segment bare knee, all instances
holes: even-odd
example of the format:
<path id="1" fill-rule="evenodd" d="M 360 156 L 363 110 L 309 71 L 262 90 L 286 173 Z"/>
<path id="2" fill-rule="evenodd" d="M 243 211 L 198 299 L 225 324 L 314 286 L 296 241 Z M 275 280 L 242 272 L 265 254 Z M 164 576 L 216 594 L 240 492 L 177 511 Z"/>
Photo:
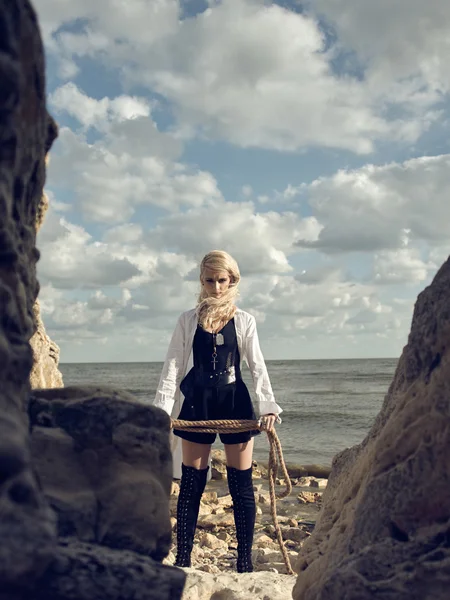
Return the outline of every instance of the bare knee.
<path id="1" fill-rule="evenodd" d="M 248 442 L 237 444 L 224 444 L 227 466 L 240 470 L 244 470 L 248 469 L 252 466 L 253 454 L 253 438 Z"/>
<path id="2" fill-rule="evenodd" d="M 209 444 L 199 444 L 182 439 L 182 447 L 183 465 L 197 469 L 205 469 L 208 465 L 209 458 L 211 447 Z"/>

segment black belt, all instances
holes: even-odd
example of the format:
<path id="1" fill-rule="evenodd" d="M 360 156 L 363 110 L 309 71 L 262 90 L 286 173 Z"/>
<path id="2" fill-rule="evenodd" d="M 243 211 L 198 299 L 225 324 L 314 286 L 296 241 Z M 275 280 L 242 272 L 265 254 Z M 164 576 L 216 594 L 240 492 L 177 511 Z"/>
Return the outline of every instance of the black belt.
<path id="1" fill-rule="evenodd" d="M 240 376 L 236 372 L 236 368 L 232 367 L 231 368 L 220 371 L 207 372 L 199 370 L 194 370 L 194 378 L 195 384 L 204 387 L 217 387 L 235 383 Z"/>

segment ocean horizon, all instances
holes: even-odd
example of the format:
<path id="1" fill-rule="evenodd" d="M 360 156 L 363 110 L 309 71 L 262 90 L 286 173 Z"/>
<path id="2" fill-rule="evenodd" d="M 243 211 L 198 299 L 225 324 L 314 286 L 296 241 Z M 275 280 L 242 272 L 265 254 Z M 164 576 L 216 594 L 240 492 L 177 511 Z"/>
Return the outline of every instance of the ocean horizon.
<path id="1" fill-rule="evenodd" d="M 336 359 L 305 359 L 271 360 L 266 361 L 276 400 L 283 409 L 282 422 L 277 428 L 286 462 L 299 464 L 317 464 L 330 465 L 334 454 L 363 441 L 381 407 L 399 358 L 355 359 L 340 358 Z M 142 401 L 151 403 L 154 397 L 163 362 L 145 362 L 59 363 L 65 385 L 106 385 L 128 391 Z M 269 447 L 264 434 L 255 439 L 255 459 L 267 460 Z M 253 386 L 248 368 L 243 370 L 243 377 L 254 399 Z M 214 447 L 221 447 L 220 441 L 216 441 Z"/>

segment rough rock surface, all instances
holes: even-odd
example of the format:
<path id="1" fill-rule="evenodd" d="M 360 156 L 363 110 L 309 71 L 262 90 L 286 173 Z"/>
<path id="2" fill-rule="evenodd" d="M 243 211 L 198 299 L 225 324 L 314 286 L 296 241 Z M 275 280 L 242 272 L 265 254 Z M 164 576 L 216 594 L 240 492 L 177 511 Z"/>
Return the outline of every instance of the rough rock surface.
<path id="1" fill-rule="evenodd" d="M 36 300 L 33 309 L 36 330 L 30 342 L 33 353 L 33 364 L 30 377 L 30 381 L 32 389 L 41 388 L 46 388 L 63 387 L 63 382 L 62 375 L 58 368 L 60 352 L 58 345 L 47 335 L 44 324 L 42 320 L 39 300 Z M 38 232 L 45 218 L 45 215 L 48 209 L 48 196 L 44 193 L 39 204 L 35 222 L 36 232 Z"/>
<path id="2" fill-rule="evenodd" d="M 107 598 L 111 600 L 176 600 L 180 598 L 185 577 L 184 572 L 158 563 L 167 552 L 170 533 L 168 502 L 171 473 L 167 416 L 157 409 L 145 407 L 110 390 L 99 404 L 96 392 L 88 400 L 83 391 L 68 390 L 60 403 L 50 390 L 36 395 L 30 406 L 31 412 L 40 422 L 41 443 L 50 447 L 51 431 L 55 434 L 54 452 L 63 446 L 68 457 L 84 455 L 86 479 L 91 483 L 91 490 L 79 490 L 88 507 L 94 490 L 105 506 L 95 506 L 95 540 L 101 540 L 104 546 L 66 539 L 57 540 L 57 519 L 35 477 L 36 464 L 30 457 L 28 409 L 31 388 L 30 379 L 33 357 L 30 340 L 35 330 L 33 310 L 38 290 L 35 267 L 39 254 L 35 247 L 36 225 L 43 217 L 43 187 L 45 175 L 45 158 L 56 135 L 56 126 L 46 111 L 43 49 L 35 13 L 27 0 L 0 2 L 0 442 L 0 600 L 91 600 Z M 56 500 L 71 507 L 74 483 L 68 472 L 66 476 L 67 490 L 54 487 Z M 50 469 L 60 465 L 60 456 L 54 454 L 38 464 L 43 467 L 42 480 L 51 475 Z M 66 527 L 79 525 L 75 513 L 64 521 Z M 117 548 L 135 547 L 145 554 L 107 548 L 106 543 Z M 113 456 L 109 461 L 101 455 L 108 443 Z M 91 514 L 88 510 L 85 528 L 89 532 Z M 104 460 L 106 466 L 101 469 L 96 459 Z M 68 441 L 72 443 L 73 455 L 68 452 Z M 85 435 L 88 428 L 92 437 L 88 440 Z M 88 415 L 82 410 L 87 406 L 91 409 Z M 145 492 L 147 507 L 141 499 Z M 55 477 L 63 475 L 54 470 Z M 129 502 L 127 514 L 123 510 Z"/>
<path id="3" fill-rule="evenodd" d="M 31 597 L 29 590 L 5 589 L 0 591 L 0 600 L 64 600 L 144 600 L 172 600 L 181 598 L 186 575 L 182 570 L 165 566 L 148 558 L 129 551 L 117 551 L 72 539 L 60 540 L 54 559 L 37 582 Z"/>
<path id="4" fill-rule="evenodd" d="M 300 551 L 299 574 L 293 595 L 295 600 L 363 600 L 379 596 L 386 600 L 448 600 L 450 585 L 450 270 L 450 259 L 441 268 L 430 286 L 419 295 L 415 308 L 410 335 L 381 411 L 368 435 L 362 444 L 345 451 L 335 457 L 329 482 L 323 498 L 323 507 L 312 536 Z"/>
<path id="5" fill-rule="evenodd" d="M 295 580 L 292 576 L 276 574 L 272 572 L 240 574 L 232 573 L 223 573 L 216 575 L 204 573 L 191 569 L 186 569 L 188 575 L 182 600 L 289 600 L 292 596 L 292 590 Z"/>
<path id="6" fill-rule="evenodd" d="M 217 478 L 209 482 L 202 497 L 199 517 L 192 557 L 192 566 L 197 570 L 217 575 L 223 574 L 223 582 L 227 581 L 227 574 L 235 573 L 237 545 L 231 497 L 228 490 L 227 481 L 223 479 L 220 472 L 221 465 L 225 463 L 225 453 L 220 450 L 213 450 L 213 462 L 218 472 Z M 320 510 L 323 488 L 326 480 L 319 480 L 313 477 L 290 479 L 293 486 L 291 496 L 277 501 L 277 513 L 284 543 L 293 566 L 295 566 L 300 548 L 310 535 Z M 255 572 L 269 571 L 276 574 L 287 574 L 286 566 L 277 541 L 270 508 L 269 487 L 266 471 L 254 463 L 254 487 L 257 511 L 253 549 L 253 560 Z M 176 506 L 179 489 L 178 483 L 174 482 L 172 486 L 171 504 L 172 526 L 174 530 L 174 544 L 169 555 L 165 560 L 166 564 L 174 564 L 176 552 Z M 292 587 L 296 578 L 290 576 Z M 283 486 L 283 481 L 278 479 L 278 484 Z"/>
<path id="7" fill-rule="evenodd" d="M 35 224 L 45 177 L 45 157 L 56 135 L 56 126 L 46 111 L 43 49 L 34 12 L 27 0 L 12 0 L 0 3 L 0 263 L 0 537 L 0 589 L 25 578 L 30 582 L 44 570 L 52 556 L 55 540 L 54 517 L 43 497 L 30 468 L 30 459 L 27 442 L 28 428 L 25 407 L 28 399 L 32 354 L 29 342 L 34 332 L 33 307 L 38 291 L 35 266 L 38 255 L 35 246 Z"/>
<path id="8" fill-rule="evenodd" d="M 63 387 L 63 379 L 58 367 L 59 361 L 60 350 L 57 344 L 47 335 L 44 324 L 41 317 L 40 304 L 37 299 L 33 308 L 36 327 L 36 331 L 30 342 L 33 353 L 33 364 L 30 379 L 32 389 L 41 388 L 58 388 Z"/>
<path id="9" fill-rule="evenodd" d="M 172 459 L 169 444 L 170 419 L 163 411 L 136 401 L 131 395 L 106 388 L 90 388 L 69 387 L 49 390 L 36 390 L 31 397 L 29 409 L 33 463 L 48 501 L 58 516 L 59 536 L 74 536 L 86 542 L 94 542 L 113 548 L 132 550 L 161 561 L 168 554 L 171 543 L 171 526 L 168 508 L 172 477 Z"/>
<path id="10" fill-rule="evenodd" d="M 129 551 L 117 551 L 73 540 L 61 540 L 56 557 L 36 586 L 37 594 L 33 600 L 104 600 L 104 598 L 122 600 L 171 600 L 181 597 L 185 581 L 185 574 L 179 569 L 164 566 L 150 559 Z"/>

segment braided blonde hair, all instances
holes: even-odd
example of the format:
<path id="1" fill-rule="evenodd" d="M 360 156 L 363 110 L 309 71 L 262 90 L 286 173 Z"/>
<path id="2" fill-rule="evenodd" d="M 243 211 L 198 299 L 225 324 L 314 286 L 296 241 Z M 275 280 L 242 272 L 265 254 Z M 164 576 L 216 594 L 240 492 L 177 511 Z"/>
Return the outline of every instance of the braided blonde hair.
<path id="1" fill-rule="evenodd" d="M 230 284 L 228 289 L 218 298 L 208 296 L 206 290 L 202 288 L 199 295 L 197 307 L 198 321 L 201 327 L 207 330 L 215 331 L 221 327 L 234 317 L 236 311 L 236 307 L 234 301 L 238 294 L 238 286 L 241 278 L 239 268 L 237 263 L 226 251 L 214 250 L 205 255 L 200 264 L 200 280 L 202 280 L 205 269 L 209 269 L 216 272 L 227 271 L 230 278 Z"/>

